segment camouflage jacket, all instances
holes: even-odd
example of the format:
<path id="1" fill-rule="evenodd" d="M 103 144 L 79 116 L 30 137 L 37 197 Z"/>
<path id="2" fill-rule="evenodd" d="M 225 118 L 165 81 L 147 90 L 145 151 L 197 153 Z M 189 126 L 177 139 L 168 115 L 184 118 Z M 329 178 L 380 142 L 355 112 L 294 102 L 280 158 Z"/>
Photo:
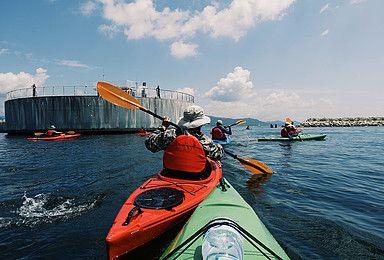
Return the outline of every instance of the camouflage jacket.
<path id="1" fill-rule="evenodd" d="M 172 128 L 165 130 L 157 130 L 148 135 L 145 142 L 147 149 L 153 152 L 156 152 L 160 150 L 165 150 L 172 141 L 179 135 L 191 135 L 196 137 L 202 145 L 205 152 L 206 156 L 213 160 L 219 160 L 223 157 L 224 153 L 223 147 L 215 144 L 212 139 L 200 132 L 194 129 L 190 130 L 183 130 Z"/>

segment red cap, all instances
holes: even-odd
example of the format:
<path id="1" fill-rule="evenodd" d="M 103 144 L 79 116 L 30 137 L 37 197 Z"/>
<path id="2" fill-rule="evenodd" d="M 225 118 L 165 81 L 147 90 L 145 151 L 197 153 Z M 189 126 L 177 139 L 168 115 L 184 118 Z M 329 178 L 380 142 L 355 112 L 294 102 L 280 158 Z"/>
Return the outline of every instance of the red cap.
<path id="1" fill-rule="evenodd" d="M 164 167 L 171 170 L 174 170 L 190 172 L 200 172 L 204 170 L 206 162 L 206 158 L 205 153 L 202 146 L 197 138 L 193 136 L 180 135 L 170 143 L 164 153 L 163 160 Z"/>

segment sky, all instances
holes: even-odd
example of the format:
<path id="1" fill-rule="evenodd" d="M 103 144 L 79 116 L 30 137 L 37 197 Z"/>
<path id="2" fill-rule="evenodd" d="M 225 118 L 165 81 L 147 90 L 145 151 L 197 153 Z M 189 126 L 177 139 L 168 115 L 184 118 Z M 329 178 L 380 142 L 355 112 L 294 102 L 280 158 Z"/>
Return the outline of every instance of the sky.
<path id="1" fill-rule="evenodd" d="M 264 121 L 283 120 L 287 117 L 299 122 L 312 117 L 327 118 L 384 116 L 384 0 L 232 0 L 213 1 L 197 0 L 182 1 L 178 0 L 87 0 L 83 1 L 65 0 L 9 0 L 1 2 L 0 15 L 0 115 L 4 115 L 5 94 L 13 89 L 28 88 L 34 83 L 38 86 L 71 86 L 94 85 L 99 81 L 113 82 L 127 80 L 147 83 L 147 87 L 181 91 L 195 95 L 195 104 L 203 107 L 206 114 L 220 117 L 243 118 L 250 117 Z"/>

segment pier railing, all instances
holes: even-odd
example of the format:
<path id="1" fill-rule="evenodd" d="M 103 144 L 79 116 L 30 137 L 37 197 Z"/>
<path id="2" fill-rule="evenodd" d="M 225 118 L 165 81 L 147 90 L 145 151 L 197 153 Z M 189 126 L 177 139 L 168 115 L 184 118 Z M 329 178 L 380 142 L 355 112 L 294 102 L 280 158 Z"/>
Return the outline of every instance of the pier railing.
<path id="1" fill-rule="evenodd" d="M 10 100 L 24 98 L 36 97 L 57 96 L 96 96 L 98 95 L 96 86 L 85 86 L 56 86 L 36 87 L 34 90 L 32 87 L 19 89 L 11 91 L 6 94 L 6 100 Z M 112 83 L 115 85 L 126 91 L 135 97 L 146 97 L 168 99 L 182 100 L 183 101 L 194 102 L 194 96 L 190 94 L 176 91 L 161 89 L 157 90 L 154 88 L 148 88 L 144 86 L 137 86 L 137 84 L 132 84 L 132 82 L 120 82 L 116 83 Z"/>

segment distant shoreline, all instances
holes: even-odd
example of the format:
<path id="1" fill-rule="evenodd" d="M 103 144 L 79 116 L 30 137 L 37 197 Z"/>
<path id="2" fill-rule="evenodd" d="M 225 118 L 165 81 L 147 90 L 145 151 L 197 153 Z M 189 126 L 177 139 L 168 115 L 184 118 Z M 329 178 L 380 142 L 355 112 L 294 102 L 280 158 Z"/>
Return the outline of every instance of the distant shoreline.
<path id="1" fill-rule="evenodd" d="M 301 126 L 306 127 L 344 127 L 365 126 L 384 126 L 384 117 L 361 117 L 349 118 L 345 117 L 343 118 L 310 118 L 301 123 Z"/>

